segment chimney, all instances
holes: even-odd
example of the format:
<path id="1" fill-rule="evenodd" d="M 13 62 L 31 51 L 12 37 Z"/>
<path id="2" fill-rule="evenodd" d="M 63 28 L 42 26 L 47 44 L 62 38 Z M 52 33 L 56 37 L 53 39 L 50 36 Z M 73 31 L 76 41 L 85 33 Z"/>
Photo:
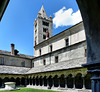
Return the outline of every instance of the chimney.
<path id="1" fill-rule="evenodd" d="M 11 44 L 11 55 L 14 55 L 14 44 Z"/>

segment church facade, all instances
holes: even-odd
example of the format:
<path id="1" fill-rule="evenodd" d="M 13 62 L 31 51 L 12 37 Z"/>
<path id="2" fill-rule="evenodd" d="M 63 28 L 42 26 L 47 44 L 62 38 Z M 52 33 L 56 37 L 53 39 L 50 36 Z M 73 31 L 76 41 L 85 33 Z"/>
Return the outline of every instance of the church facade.
<path id="1" fill-rule="evenodd" d="M 37 16 L 37 19 L 35 19 L 34 24 L 34 56 L 30 56 L 21 54 L 18 54 L 18 51 L 14 49 L 14 44 L 11 44 L 11 52 L 3 51 L 1 49 L 0 54 L 0 87 L 4 87 L 4 82 L 9 81 L 15 81 L 17 86 L 39 87 L 38 86 L 49 88 L 66 88 L 87 89 L 91 89 L 91 82 L 90 77 L 92 76 L 88 73 L 87 72 L 87 68 L 81 67 L 83 66 L 81 65 L 86 63 L 86 55 L 87 47 L 85 35 L 84 31 L 83 22 L 81 22 L 75 25 L 68 29 L 67 29 L 60 33 L 54 36 L 53 35 L 53 20 L 51 15 L 48 19 L 48 17 L 45 11 L 43 5 Z"/>

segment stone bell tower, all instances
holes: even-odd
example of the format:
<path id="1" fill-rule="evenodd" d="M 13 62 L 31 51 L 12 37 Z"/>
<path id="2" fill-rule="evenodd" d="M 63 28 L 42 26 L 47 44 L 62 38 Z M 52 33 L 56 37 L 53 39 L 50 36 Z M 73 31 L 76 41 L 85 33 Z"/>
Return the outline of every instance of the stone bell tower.
<path id="1" fill-rule="evenodd" d="M 44 41 L 50 38 L 51 36 L 52 38 L 53 32 L 53 23 L 51 15 L 50 15 L 49 19 L 48 17 L 42 4 L 41 10 L 38 12 L 37 19 L 35 19 L 34 24 L 34 46 L 35 46 Z"/>

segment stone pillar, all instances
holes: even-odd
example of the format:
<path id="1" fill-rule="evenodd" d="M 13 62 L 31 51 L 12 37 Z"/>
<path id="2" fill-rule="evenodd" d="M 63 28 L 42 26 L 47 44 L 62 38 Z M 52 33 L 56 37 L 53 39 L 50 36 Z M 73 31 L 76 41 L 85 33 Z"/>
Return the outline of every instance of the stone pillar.
<path id="1" fill-rule="evenodd" d="M 65 88 L 67 89 L 68 88 L 67 85 L 67 76 L 65 76 Z"/>
<path id="2" fill-rule="evenodd" d="M 27 85 L 27 78 L 25 78 L 25 88 Z"/>
<path id="3" fill-rule="evenodd" d="M 44 77 L 42 80 L 42 86 L 44 86 Z"/>
<path id="4" fill-rule="evenodd" d="M 72 76 L 73 80 L 73 89 L 75 89 L 75 76 Z"/>
<path id="5" fill-rule="evenodd" d="M 19 79 L 20 83 L 20 87 L 21 85 L 21 78 Z"/>
<path id="6" fill-rule="evenodd" d="M 60 77 L 58 77 L 58 88 L 60 88 Z"/>
<path id="7" fill-rule="evenodd" d="M 49 87 L 49 78 L 47 78 L 47 87 Z"/>
<path id="8" fill-rule="evenodd" d="M 2 79 L 2 88 L 4 88 L 4 79 Z"/>
<path id="9" fill-rule="evenodd" d="M 87 42 L 87 64 L 84 64 L 83 66 L 88 68 L 88 73 L 89 71 L 92 75 L 91 80 L 92 78 L 92 92 L 100 92 L 100 0 L 76 0 L 80 9 L 83 20 L 84 25 L 85 29 L 86 36 Z"/>
<path id="10" fill-rule="evenodd" d="M 35 77 L 35 86 L 37 86 L 37 82 Z"/>
<path id="11" fill-rule="evenodd" d="M 38 78 L 38 86 L 40 86 L 40 78 Z"/>
<path id="12" fill-rule="evenodd" d="M 33 86 L 33 78 L 31 78 L 31 83 Z"/>
<path id="13" fill-rule="evenodd" d="M 85 76 L 84 75 L 82 76 L 83 80 L 83 88 L 81 89 L 85 89 Z"/>
<path id="14" fill-rule="evenodd" d="M 29 79 L 29 86 L 30 84 L 30 77 Z"/>
<path id="15" fill-rule="evenodd" d="M 54 87 L 54 80 L 52 76 L 52 87 Z"/>

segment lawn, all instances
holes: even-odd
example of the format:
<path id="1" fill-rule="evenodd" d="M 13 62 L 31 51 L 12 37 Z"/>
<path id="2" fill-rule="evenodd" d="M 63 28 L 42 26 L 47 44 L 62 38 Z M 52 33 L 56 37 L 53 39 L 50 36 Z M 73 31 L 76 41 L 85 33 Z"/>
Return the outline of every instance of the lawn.
<path id="1" fill-rule="evenodd" d="M 0 91 L 1 92 L 59 92 L 57 91 L 45 90 L 36 89 L 30 88 L 20 88 L 20 90 L 12 91 Z"/>

